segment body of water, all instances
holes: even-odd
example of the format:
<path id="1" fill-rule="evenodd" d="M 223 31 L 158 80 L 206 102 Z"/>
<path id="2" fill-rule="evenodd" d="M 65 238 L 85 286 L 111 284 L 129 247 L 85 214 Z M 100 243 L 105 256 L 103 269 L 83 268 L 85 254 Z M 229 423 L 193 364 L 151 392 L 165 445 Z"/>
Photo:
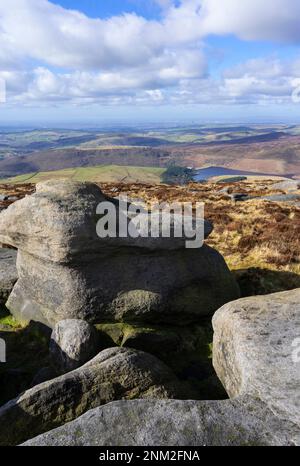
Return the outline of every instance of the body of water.
<path id="1" fill-rule="evenodd" d="M 247 171 L 243 171 L 225 168 L 223 167 L 212 166 L 196 170 L 196 174 L 195 175 L 194 180 L 199 182 L 208 180 L 212 177 L 223 176 L 271 176 L 269 177 L 276 176 L 281 176 L 277 174 L 273 174 L 275 175 L 264 173 Z M 281 175 L 287 178 L 292 178 L 292 175 Z"/>

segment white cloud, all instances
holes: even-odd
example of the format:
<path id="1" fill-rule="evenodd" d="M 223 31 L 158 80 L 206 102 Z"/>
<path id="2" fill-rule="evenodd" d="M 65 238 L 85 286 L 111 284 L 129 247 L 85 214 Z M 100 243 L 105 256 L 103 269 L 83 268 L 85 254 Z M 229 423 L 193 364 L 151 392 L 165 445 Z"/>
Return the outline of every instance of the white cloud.
<path id="1" fill-rule="evenodd" d="M 250 40 L 264 40 L 295 43 L 300 41 L 300 30 L 299 26 L 300 16 L 300 0 L 203 0 L 195 3 L 202 3 L 202 25 L 204 34 L 234 34 L 243 39 Z"/>
<path id="2" fill-rule="evenodd" d="M 169 0 L 154 0 L 165 10 L 161 20 L 151 21 L 133 14 L 115 16 L 108 19 L 90 18 L 77 11 L 67 10 L 47 0 L 0 0 L 0 78 L 5 79 L 7 84 L 8 102 L 71 101 L 75 102 L 102 101 L 115 103 L 130 102 L 198 102 L 228 102 L 287 98 L 300 71 L 300 59 L 286 64 L 273 57 L 245 62 L 226 71 L 223 78 L 215 79 L 209 77 L 203 42 L 208 34 L 233 34 L 245 40 L 271 40 L 294 43 L 300 41 L 300 0 L 183 0 L 179 3 Z"/>
<path id="3" fill-rule="evenodd" d="M 271 102 L 276 102 L 291 101 L 291 97 L 294 87 L 294 83 L 297 76 L 298 61 L 282 61 L 276 58 L 267 57 L 264 59 L 253 59 L 225 71 L 223 83 L 221 87 L 223 93 L 237 100 L 246 100 L 250 102 L 256 102 L 269 100 Z"/>

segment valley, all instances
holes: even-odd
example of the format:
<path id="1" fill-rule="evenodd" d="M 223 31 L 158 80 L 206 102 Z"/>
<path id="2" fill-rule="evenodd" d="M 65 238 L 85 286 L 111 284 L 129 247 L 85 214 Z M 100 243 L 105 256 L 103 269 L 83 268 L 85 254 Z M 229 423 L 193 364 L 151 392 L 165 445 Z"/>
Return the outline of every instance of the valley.
<path id="1" fill-rule="evenodd" d="M 196 169 L 210 167 L 222 167 L 237 172 L 247 172 L 288 177 L 300 177 L 300 127 L 296 126 L 221 126 L 211 127 L 198 125 L 199 127 L 188 126 L 184 127 L 168 127 L 163 130 L 154 128 L 119 128 L 102 131 L 94 130 L 28 130 L 0 131 L 0 178 L 7 178 L 19 175 L 77 168 L 105 166 L 113 165 L 139 167 L 165 168 L 172 164 Z"/>

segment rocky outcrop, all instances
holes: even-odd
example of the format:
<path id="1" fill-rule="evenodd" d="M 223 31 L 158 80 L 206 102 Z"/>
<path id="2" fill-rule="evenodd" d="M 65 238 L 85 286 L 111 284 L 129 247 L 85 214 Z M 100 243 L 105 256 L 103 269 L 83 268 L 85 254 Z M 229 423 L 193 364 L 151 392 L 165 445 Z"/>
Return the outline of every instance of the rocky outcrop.
<path id="1" fill-rule="evenodd" d="M 50 353 L 52 362 L 55 369 L 58 373 L 65 373 L 75 369 L 81 366 L 95 356 L 99 350 L 99 344 L 97 332 L 93 326 L 82 320 L 68 319 L 59 322 L 55 327 L 52 333 L 50 341 Z"/>
<path id="2" fill-rule="evenodd" d="M 112 401 L 120 399 L 148 398 L 183 398 L 182 387 L 170 369 L 153 356 L 133 349 L 113 348 L 101 352 L 92 360 L 80 368 L 52 380 L 33 387 L 0 408 L 0 424 L 6 427 L 0 430 L 0 445 L 13 445 L 73 420 L 88 410 Z"/>
<path id="3" fill-rule="evenodd" d="M 299 355 L 300 309 L 300 289 L 271 295 L 247 298 L 227 304 L 216 313 L 213 319 L 214 331 L 213 362 L 219 376 L 232 399 L 221 401 L 174 401 L 170 400 L 158 401 L 144 400 L 113 403 L 90 411 L 78 419 L 60 428 L 29 441 L 27 445 L 173 445 L 188 446 L 213 445 L 300 445 L 300 359 Z"/>
<path id="4" fill-rule="evenodd" d="M 300 289 L 291 291 L 242 299 L 226 305 L 217 312 L 212 320 L 215 332 L 214 337 L 213 363 L 217 373 L 230 397 L 234 398 L 239 396 L 247 395 L 260 400 L 280 419 L 295 423 L 298 427 L 298 436 L 300 432 L 300 359 L 296 360 L 297 350 L 300 346 Z"/>
<path id="5" fill-rule="evenodd" d="M 272 202 L 283 202 L 295 205 L 299 205 L 300 201 L 300 194 L 295 194 L 289 193 L 287 194 L 277 194 L 266 196 L 262 196 L 258 199 L 261 200 Z"/>
<path id="6" fill-rule="evenodd" d="M 297 191 L 300 187 L 300 180 L 284 180 L 271 185 L 271 189 L 274 190 L 280 190 L 288 192 L 293 191 Z"/>
<path id="7" fill-rule="evenodd" d="M 292 445 L 289 432 L 293 432 L 294 427 L 288 422 L 284 425 L 259 401 L 243 400 L 211 401 L 140 400 L 114 402 L 102 407 L 91 410 L 76 420 L 64 426 L 28 441 L 23 445 L 32 446 L 156 446 L 237 446 Z"/>
<path id="8" fill-rule="evenodd" d="M 172 369 L 179 379 L 188 382 L 192 390 L 192 395 L 193 399 L 220 399 L 227 398 L 227 394 L 216 376 L 212 366 L 211 355 L 211 345 L 213 337 L 210 320 L 197 325 L 183 326 L 166 325 L 162 326 L 145 325 L 133 325 L 125 323 L 101 324 L 96 325 L 99 335 L 100 342 L 108 347 L 116 345 L 124 347 L 128 347 L 147 352 L 154 355 L 165 363 Z"/>
<path id="9" fill-rule="evenodd" d="M 11 249 L 4 248 L 0 248 L 0 305 L 4 305 L 7 300 L 9 295 L 11 292 L 18 278 L 17 270 L 16 265 L 17 252 L 15 250 Z"/>
<path id="10" fill-rule="evenodd" d="M 97 217 L 96 210 L 99 203 L 107 200 L 98 186 L 90 183 L 76 183 L 65 181 L 51 181 L 37 185 L 37 192 L 15 203 L 0 215 L 0 242 L 18 248 L 17 266 L 19 278 L 9 298 L 7 306 L 16 318 L 21 321 L 36 320 L 52 327 L 62 319 L 81 319 L 91 323 L 112 322 L 134 322 L 186 324 L 196 322 L 203 316 L 210 316 L 222 304 L 238 297 L 238 288 L 221 255 L 207 246 L 196 249 L 185 249 L 187 237 L 177 238 L 172 233 L 170 238 L 122 237 L 100 239 L 96 232 Z M 204 228 L 206 236 L 211 232 L 211 225 L 205 221 Z M 173 215 L 171 229 L 174 234 L 177 217 Z M 120 211 L 119 204 L 114 200 L 115 204 Z"/>

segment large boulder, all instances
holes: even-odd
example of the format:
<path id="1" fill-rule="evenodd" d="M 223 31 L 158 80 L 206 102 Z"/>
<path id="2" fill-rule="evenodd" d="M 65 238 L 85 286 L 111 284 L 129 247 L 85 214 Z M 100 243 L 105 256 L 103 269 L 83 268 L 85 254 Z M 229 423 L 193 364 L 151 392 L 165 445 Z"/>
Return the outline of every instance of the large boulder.
<path id="1" fill-rule="evenodd" d="M 299 342 L 300 328 L 300 289 L 267 296 L 246 298 L 227 304 L 216 313 L 213 319 L 214 331 L 213 360 L 215 368 L 231 399 L 222 401 L 154 401 L 146 400 L 117 402 L 90 411 L 75 421 L 27 442 L 28 445 L 143 445 L 164 446 L 173 445 L 188 446 L 213 445 L 300 445 L 300 346 Z"/>
<path id="2" fill-rule="evenodd" d="M 275 419 L 271 412 L 261 403 L 243 399 L 242 400 L 212 401 L 143 400 L 125 401 L 119 401 L 91 410 L 76 420 L 26 442 L 26 446 L 166 446 L 184 446 L 188 447 L 211 446 L 254 446 L 277 445 L 294 445 L 288 433 L 293 431 L 293 426 L 287 421 L 285 425 L 279 419 Z"/>
<path id="3" fill-rule="evenodd" d="M 98 204 L 108 200 L 97 185 L 89 183 L 76 183 L 64 181 L 52 181 L 37 185 L 37 192 L 15 203 L 0 215 L 0 241 L 18 248 L 17 266 L 19 277 L 6 305 L 19 321 L 37 320 L 51 327 L 62 319 L 82 319 L 91 323 L 112 322 L 192 323 L 204 316 L 210 316 L 221 305 L 239 296 L 238 286 L 219 253 L 205 245 L 197 249 L 185 249 L 187 237 L 179 238 L 174 235 L 169 238 L 133 237 L 99 238 L 96 231 L 97 217 L 96 212 Z M 211 225 L 207 222 L 203 222 L 205 236 L 211 232 Z M 173 233 L 178 219 L 172 216 L 171 229 Z M 124 213 L 117 201 L 113 200 L 118 212 Z"/>
<path id="4" fill-rule="evenodd" d="M 99 350 L 99 344 L 97 332 L 94 327 L 85 321 L 73 319 L 67 319 L 57 323 L 52 333 L 50 341 L 50 354 L 54 368 L 60 373 L 65 373 L 75 369 L 87 362 L 95 356 Z"/>
<path id="5" fill-rule="evenodd" d="M 130 204 L 124 199 L 119 200 L 106 197 L 97 185 L 89 182 L 75 182 L 67 180 L 50 180 L 36 185 L 36 192 L 32 195 L 24 198 L 8 207 L 0 216 L 0 242 L 11 245 L 41 259 L 61 264 L 76 262 L 75 259 L 82 261 L 82 256 L 89 260 L 95 254 L 107 249 L 107 247 L 131 247 L 156 251 L 161 250 L 176 250 L 185 248 L 186 240 L 192 240 L 196 234 L 189 230 L 190 238 L 185 235 L 177 237 L 174 233 L 177 222 L 181 220 L 178 214 L 171 215 L 171 224 L 170 237 L 155 236 L 149 237 L 144 236 L 150 231 L 149 224 L 143 223 L 139 226 L 137 221 L 135 233 L 140 232 L 141 234 L 135 236 L 131 235 L 101 238 L 97 234 L 96 224 L 100 217 L 97 213 L 97 208 L 100 203 L 112 203 L 116 208 L 118 225 L 123 221 L 128 223 L 134 220 L 135 212 L 126 210 Z M 212 225 L 207 221 L 199 222 L 203 224 L 204 238 L 212 232 Z M 157 213 L 153 213 L 155 221 L 162 225 L 161 218 Z M 141 205 L 142 213 L 148 213 Z M 192 226 L 196 227 L 195 220 Z"/>
<path id="6" fill-rule="evenodd" d="M 88 363 L 78 369 L 29 389 L 17 398 L 0 407 L 0 424 L 6 428 L 0 430 L 0 445 L 14 445 L 42 433 L 73 420 L 88 410 L 112 401 L 122 399 L 147 398 L 183 398 L 182 387 L 171 370 L 164 364 L 152 355 L 131 349 L 119 348 L 112 348 L 103 351 Z"/>
<path id="7" fill-rule="evenodd" d="M 4 248 L 0 248 L 0 305 L 4 305 L 8 298 L 8 297 L 12 290 L 18 278 L 17 269 L 16 267 L 17 251 L 10 249 Z"/>
<path id="8" fill-rule="evenodd" d="M 246 298 L 227 304 L 216 313 L 213 319 L 214 332 L 214 340 L 213 363 L 216 371 L 230 397 L 234 398 L 239 396 L 250 395 L 266 404 L 279 418 L 295 423 L 300 429 L 300 360 L 296 361 L 297 344 L 300 348 L 300 289 L 270 295 Z"/>

